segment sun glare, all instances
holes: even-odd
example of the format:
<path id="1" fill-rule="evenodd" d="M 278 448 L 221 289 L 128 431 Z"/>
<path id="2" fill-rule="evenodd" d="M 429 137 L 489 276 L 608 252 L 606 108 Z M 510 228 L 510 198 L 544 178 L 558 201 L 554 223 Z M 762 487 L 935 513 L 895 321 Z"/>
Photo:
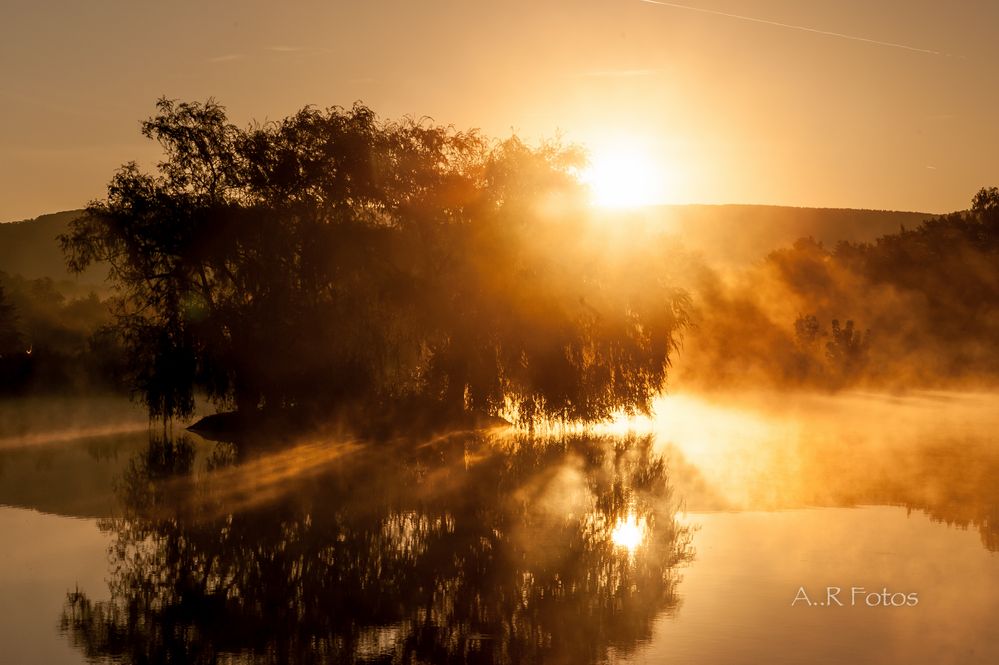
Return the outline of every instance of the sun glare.
<path id="1" fill-rule="evenodd" d="M 626 518 L 619 518 L 616 523 L 611 534 L 611 541 L 616 545 L 625 549 L 630 553 L 634 553 L 644 539 L 645 533 L 645 526 L 644 519 L 640 519 L 633 514 L 629 514 Z"/>
<path id="2" fill-rule="evenodd" d="M 593 204 L 601 207 L 620 208 L 638 207 L 661 202 L 663 198 L 663 174 L 658 165 L 640 145 L 618 143 L 603 149 L 596 149 L 591 153 L 589 166 L 580 174 L 580 180 L 589 187 Z"/>

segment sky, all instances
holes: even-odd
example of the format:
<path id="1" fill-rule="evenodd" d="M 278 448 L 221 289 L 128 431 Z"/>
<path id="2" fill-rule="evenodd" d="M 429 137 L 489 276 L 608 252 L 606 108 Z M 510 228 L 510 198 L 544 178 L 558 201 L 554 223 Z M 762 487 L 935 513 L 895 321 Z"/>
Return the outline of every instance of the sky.
<path id="1" fill-rule="evenodd" d="M 634 0 L 420 0 L 257 2 L 12 1 L 4 0 L 0 20 L 0 221 L 79 207 L 101 195 L 116 168 L 131 159 L 152 168 L 158 148 L 139 134 L 139 122 L 153 113 L 156 98 L 221 101 L 237 125 L 283 117 L 306 105 L 349 105 L 360 99 L 386 119 L 410 114 L 504 138 L 514 132 L 530 141 L 557 137 L 587 146 L 595 164 L 613 172 L 622 161 L 641 165 L 652 203 L 749 203 L 945 212 L 966 207 L 979 187 L 999 185 L 999 38 L 999 4 L 991 0 L 691 0 L 675 3 Z"/>

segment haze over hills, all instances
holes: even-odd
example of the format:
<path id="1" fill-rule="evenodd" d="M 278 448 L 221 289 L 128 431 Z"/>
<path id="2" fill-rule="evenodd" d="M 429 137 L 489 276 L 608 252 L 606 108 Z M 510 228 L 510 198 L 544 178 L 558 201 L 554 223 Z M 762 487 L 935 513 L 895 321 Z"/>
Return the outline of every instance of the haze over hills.
<path id="1" fill-rule="evenodd" d="M 758 260 L 774 249 L 789 245 L 799 238 L 811 236 L 830 247 L 839 241 L 869 241 L 904 227 L 911 228 L 934 216 L 930 213 L 845 209 L 805 208 L 758 205 L 662 205 L 624 214 L 627 218 L 637 218 L 651 224 L 662 224 L 664 229 L 680 238 L 686 247 L 703 253 L 710 261 L 731 264 L 744 264 Z M 33 279 L 47 277 L 57 281 L 71 280 L 81 285 L 99 286 L 105 276 L 100 268 L 92 268 L 79 277 L 67 272 L 57 238 L 82 211 L 74 210 L 43 215 L 34 219 L 0 224 L 0 271 Z"/>
<path id="2" fill-rule="evenodd" d="M 671 205 L 655 206 L 637 214 L 650 222 L 663 225 L 665 230 L 677 236 L 686 248 L 703 253 L 708 262 L 735 265 L 751 263 L 764 257 L 773 250 L 793 244 L 798 238 L 811 237 L 831 248 L 839 241 L 864 242 L 899 231 L 901 227 L 912 228 L 937 215 L 919 212 L 820 208 L 733 204 L 729 205 Z"/>
<path id="3" fill-rule="evenodd" d="M 57 237 L 66 231 L 70 222 L 81 214 L 83 210 L 72 210 L 43 215 L 33 219 L 6 223 L 0 223 L 0 271 L 30 279 L 50 278 L 56 281 L 71 280 L 83 283 L 99 283 L 104 278 L 100 271 L 91 270 L 78 277 L 68 272 Z"/>

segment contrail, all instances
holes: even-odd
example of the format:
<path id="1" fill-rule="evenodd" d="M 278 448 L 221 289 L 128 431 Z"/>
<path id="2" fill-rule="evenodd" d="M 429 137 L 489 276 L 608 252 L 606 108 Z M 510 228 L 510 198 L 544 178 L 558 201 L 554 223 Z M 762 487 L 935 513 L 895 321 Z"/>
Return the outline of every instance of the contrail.
<path id="1" fill-rule="evenodd" d="M 655 0 L 639 0 L 640 2 L 731 18 L 756 23 L 779 27 L 850 40 L 926 54 L 942 56 L 951 56 L 949 54 L 934 50 L 921 48 L 907 45 L 829 31 L 804 26 L 789 24 L 771 20 L 724 12 L 711 9 Z"/>

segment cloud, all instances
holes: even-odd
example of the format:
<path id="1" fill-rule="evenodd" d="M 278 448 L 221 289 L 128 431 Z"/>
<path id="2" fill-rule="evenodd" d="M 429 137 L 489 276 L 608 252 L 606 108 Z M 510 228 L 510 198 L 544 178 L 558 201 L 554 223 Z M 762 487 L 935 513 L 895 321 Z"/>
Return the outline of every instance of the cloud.
<path id="1" fill-rule="evenodd" d="M 725 17 L 750 22 L 845 39 L 886 47 L 933 55 L 950 57 L 950 54 L 934 50 L 908 45 L 830 31 L 804 26 L 784 23 L 772 20 L 736 14 L 705 8 L 657 0 L 638 0 L 645 3 Z"/>
<path id="2" fill-rule="evenodd" d="M 295 46 L 293 45 L 273 45 L 265 48 L 266 51 L 272 54 L 291 55 L 319 56 L 329 54 L 333 52 L 331 49 L 323 47 Z"/>
<path id="3" fill-rule="evenodd" d="M 242 59 L 245 57 L 243 54 L 226 54 L 208 58 L 206 61 L 216 63 L 229 62 Z"/>

